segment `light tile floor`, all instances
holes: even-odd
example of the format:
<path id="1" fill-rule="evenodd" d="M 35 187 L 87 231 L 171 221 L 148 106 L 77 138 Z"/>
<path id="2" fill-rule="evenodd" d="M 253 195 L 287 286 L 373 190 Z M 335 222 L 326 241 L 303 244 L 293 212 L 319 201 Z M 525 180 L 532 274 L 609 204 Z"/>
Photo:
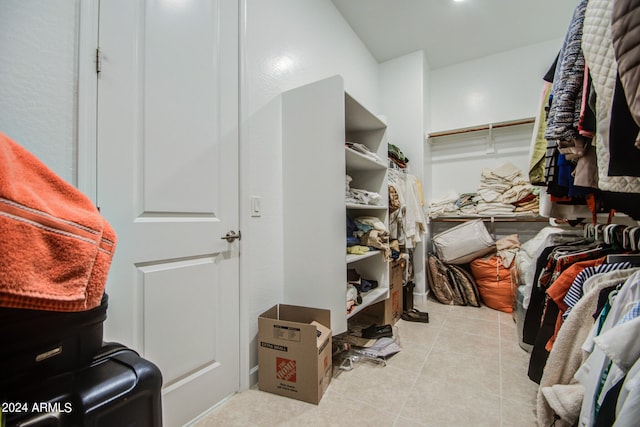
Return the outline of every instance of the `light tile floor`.
<path id="1" fill-rule="evenodd" d="M 405 427 L 424 426 L 446 427 L 451 426 L 525 427 L 536 426 L 534 411 L 537 387 L 527 376 L 529 354 L 519 347 L 515 323 L 511 315 L 487 308 L 448 306 L 430 300 L 415 307 L 430 314 L 430 324 L 401 321 L 397 323 L 399 339 L 403 350 L 389 359 L 386 367 L 365 361 L 358 362 L 352 371 L 343 371 L 333 379 L 319 405 L 310 404 L 253 389 L 237 394 L 196 423 L 196 427 L 227 426 L 399 426 Z"/>

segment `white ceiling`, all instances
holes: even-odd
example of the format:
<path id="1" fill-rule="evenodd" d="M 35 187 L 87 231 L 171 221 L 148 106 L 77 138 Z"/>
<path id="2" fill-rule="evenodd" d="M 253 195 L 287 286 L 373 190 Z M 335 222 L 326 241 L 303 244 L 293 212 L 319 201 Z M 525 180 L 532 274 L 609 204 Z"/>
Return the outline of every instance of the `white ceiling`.
<path id="1" fill-rule="evenodd" d="M 454 64 L 536 43 L 565 37 L 574 9 L 580 0 L 465 0 L 461 1 L 447 0 L 331 0 L 379 63 L 422 49 L 432 69 Z"/>

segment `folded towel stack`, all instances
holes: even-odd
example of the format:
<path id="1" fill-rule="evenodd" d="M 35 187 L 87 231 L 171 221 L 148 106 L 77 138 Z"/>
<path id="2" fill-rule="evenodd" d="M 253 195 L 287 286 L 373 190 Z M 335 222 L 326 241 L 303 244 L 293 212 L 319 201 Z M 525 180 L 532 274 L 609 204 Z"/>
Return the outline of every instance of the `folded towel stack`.
<path id="1" fill-rule="evenodd" d="M 89 198 L 57 175 L 33 155 L 4 134 L 0 133 L 0 229 L 2 233 L 0 244 L 0 306 L 9 307 L 72 312 L 87 310 L 98 306 L 103 295 L 106 281 L 116 244 L 116 233 L 100 214 Z"/>

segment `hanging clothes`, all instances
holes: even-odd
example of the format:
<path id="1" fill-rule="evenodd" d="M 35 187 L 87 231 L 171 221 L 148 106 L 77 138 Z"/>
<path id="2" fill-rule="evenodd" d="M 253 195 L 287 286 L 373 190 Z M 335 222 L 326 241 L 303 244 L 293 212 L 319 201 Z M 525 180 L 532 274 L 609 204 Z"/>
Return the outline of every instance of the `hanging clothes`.
<path id="1" fill-rule="evenodd" d="M 558 308 L 558 315 L 556 320 L 554 333 L 545 346 L 546 351 L 551 351 L 559 330 L 562 325 L 563 317 L 567 310 L 568 306 L 564 304 L 564 297 L 576 279 L 578 275 L 582 273 L 586 268 L 596 268 L 600 266 L 606 261 L 606 257 L 604 256 L 599 258 L 575 263 L 566 269 L 553 283 L 546 291 L 547 297 L 553 300 Z"/>
<path id="2" fill-rule="evenodd" d="M 605 263 L 595 267 L 587 267 L 578 275 L 565 295 L 562 300 L 564 305 L 566 308 L 562 318 L 566 319 L 573 307 L 577 304 L 584 294 L 584 284 L 588 278 L 601 273 L 606 273 L 610 271 L 622 269 L 629 269 L 634 265 L 629 262 L 623 262 L 621 263 Z"/>
<path id="3" fill-rule="evenodd" d="M 577 126 L 579 121 L 582 89 L 585 59 L 581 47 L 584 18 L 588 0 L 583 0 L 576 8 L 563 44 L 557 65 L 552 90 L 552 100 L 545 136 L 548 141 L 569 140 L 578 138 Z"/>
<path id="4" fill-rule="evenodd" d="M 640 301 L 640 272 L 636 272 L 629 278 L 614 296 L 610 310 L 603 314 L 604 320 L 601 325 L 596 322 L 592 328 L 591 334 L 585 341 L 582 349 L 590 354 L 588 358 L 575 374 L 575 378 L 585 387 L 584 397 L 580 414 L 579 425 L 584 426 L 591 426 L 608 391 L 620 380 L 626 375 L 640 356 L 640 342 L 637 338 L 640 333 L 640 318 L 637 311 L 630 310 Z"/>
<path id="5" fill-rule="evenodd" d="M 571 141 L 581 137 L 577 129 L 580 117 L 582 86 L 584 79 L 585 58 L 582 52 L 581 43 L 587 0 L 583 0 L 576 8 L 560 52 L 551 93 L 551 104 L 544 136 L 547 141 L 547 148 L 545 158 L 545 180 L 548 185 L 555 182 L 557 165 L 559 141 Z"/>
<path id="6" fill-rule="evenodd" d="M 559 55 L 555 59 L 552 65 L 543 78 L 544 83 L 534 127 L 530 150 L 529 179 L 532 185 L 545 185 L 545 180 L 544 176 L 545 166 L 546 140 L 544 136 L 547 125 L 549 107 L 551 100 L 551 95 L 553 79 Z"/>
<path id="7" fill-rule="evenodd" d="M 612 2 L 607 0 L 590 0 L 585 15 L 583 42 L 583 51 L 590 70 L 596 95 L 597 132 L 595 142 L 598 171 L 598 188 L 603 191 L 600 197 L 605 207 L 615 209 L 626 213 L 634 217 L 640 217 L 640 178 L 631 176 L 613 176 L 609 175 L 610 155 L 610 134 L 612 123 L 612 113 L 618 71 L 618 67 L 614 52 L 611 30 L 612 10 Z"/>
<path id="8" fill-rule="evenodd" d="M 613 346 L 601 351 L 599 335 L 624 318 L 628 321 L 640 315 L 640 267 L 636 267 L 640 253 L 635 258 L 628 253 L 639 250 L 635 237 L 637 227 L 628 227 L 621 225 L 598 225 L 584 227 L 584 242 L 577 241 L 572 245 L 556 245 L 544 249 L 537 261 L 537 285 L 551 283 L 546 289 L 541 318 L 531 354 L 528 375 L 534 381 L 539 382 L 536 411 L 539 425 L 576 426 L 580 416 L 584 426 L 605 425 L 607 420 L 616 419 L 627 397 L 631 395 L 630 403 L 635 402 L 632 390 L 638 385 L 632 381 L 623 387 L 637 359 L 633 345 L 621 344 L 627 341 L 638 341 L 636 336 L 626 332 L 628 339 L 624 339 L 623 329 L 618 329 L 611 340 Z M 614 353 L 622 366 L 612 362 Z M 532 296 L 534 313 L 538 304 Z M 531 318 L 532 303 L 526 313 Z M 600 258 L 590 256 L 599 251 Z M 622 401 L 617 396 L 625 391 Z M 627 407 L 627 414 L 636 414 Z M 606 359 L 598 352 L 606 354 Z"/>
<path id="9" fill-rule="evenodd" d="M 594 247 L 593 243 L 587 242 L 582 238 L 573 237 L 574 242 L 561 240 L 543 249 L 536 262 L 536 267 L 530 299 L 529 306 L 526 313 L 524 327 L 524 342 L 533 345 L 541 325 L 545 304 L 545 293 L 547 288 L 552 282 L 550 279 L 555 265 L 556 259 L 555 255 L 561 251 L 565 253 L 573 251 L 577 253 Z M 556 238 L 562 239 L 563 235 Z"/>
<path id="10" fill-rule="evenodd" d="M 640 129 L 632 116 L 625 97 L 625 93 L 619 74 L 616 78 L 616 84 L 612 102 L 609 152 L 610 156 L 609 160 L 608 171 L 608 176 L 627 176 L 636 177 L 640 176 L 640 168 L 637 167 L 640 162 L 640 150 L 635 144 L 638 133 Z"/>
<path id="11" fill-rule="evenodd" d="M 576 305 L 560 330 L 554 346 L 549 355 L 540 384 L 537 400 L 537 413 L 538 425 L 545 426 L 551 425 L 554 419 L 553 415 L 561 412 L 556 404 L 563 401 L 565 408 L 570 407 L 574 408 L 574 413 L 564 415 L 571 415 L 561 425 L 574 425 L 578 418 L 584 394 L 584 386 L 574 379 L 574 375 L 587 358 L 581 347 L 591 332 L 594 321 L 593 313 L 597 311 L 598 300 L 601 291 L 618 285 L 639 272 L 638 268 L 623 270 L 618 270 L 599 274 L 589 279 L 588 290 Z"/>
<path id="12" fill-rule="evenodd" d="M 595 246 L 583 243 L 545 248 L 537 260 L 535 278 L 525 319 L 523 342 L 533 344 L 528 374 L 531 379 L 540 383 L 537 402 L 538 425 L 544 426 L 636 426 L 640 417 L 640 339 L 640 269 L 629 262 L 608 262 L 604 255 L 640 249 L 632 241 L 632 231 L 625 229 L 623 242 L 597 239 L 601 228 L 595 226 Z M 618 211 L 640 220 L 640 101 L 637 57 L 640 40 L 636 30 L 640 24 L 640 0 L 584 0 L 576 7 L 559 56 L 551 90 L 546 128 L 545 180 L 546 192 L 544 214 L 580 220 L 590 216 L 578 211 L 573 206 L 588 205 L 594 225 L 597 213 Z M 530 172 L 539 159 L 532 140 Z M 556 209 L 562 204 L 570 204 L 571 209 Z"/>
<path id="13" fill-rule="evenodd" d="M 390 223 L 391 239 L 397 239 L 400 245 L 408 249 L 414 248 L 416 244 L 422 241 L 422 235 L 427 231 L 427 224 L 423 209 L 422 188 L 421 184 L 417 177 L 394 169 L 389 169 L 388 177 L 389 187 L 393 188 L 388 192 L 397 196 L 397 201 L 399 208 L 390 213 Z M 394 199 L 393 203 L 397 203 Z"/>
<path id="14" fill-rule="evenodd" d="M 640 43 L 640 39 L 637 35 L 637 31 L 631 31 L 640 25 L 640 0 L 613 0 L 612 23 L 611 27 L 614 51 L 618 66 L 621 83 L 631 113 L 636 124 L 640 125 L 640 80 L 639 65 L 637 59 L 637 54 Z M 635 144 L 635 148 L 640 148 L 640 135 L 636 135 Z"/>
<path id="15" fill-rule="evenodd" d="M 576 249 L 561 246 L 553 249 L 549 257 L 546 266 L 543 270 L 538 281 L 538 297 L 534 299 L 533 293 L 525 318 L 524 330 L 528 339 L 535 333 L 529 367 L 528 376 L 533 381 L 539 383 L 549 354 L 549 343 L 555 334 L 558 317 L 561 313 L 559 308 L 555 301 L 546 294 L 546 290 L 560 277 L 562 273 L 572 265 L 579 262 L 583 262 L 582 266 L 594 265 L 601 261 L 601 257 L 605 255 L 607 250 L 601 246 L 591 247 L 587 246 Z"/>
<path id="16" fill-rule="evenodd" d="M 546 123 L 536 127 L 538 134 L 543 126 L 546 143 L 544 181 L 539 185 L 546 185 L 552 204 L 574 204 L 589 205 L 592 215 L 613 210 L 627 214 L 635 219 L 640 219 L 640 170 L 636 167 L 640 160 L 640 97 L 636 90 L 640 84 L 637 71 L 639 67 L 636 61 L 640 40 L 635 29 L 640 21 L 640 1 L 583 0 L 575 9 L 560 52 L 558 56 L 549 98 L 549 110 Z M 535 168 L 540 159 L 539 145 L 533 142 L 530 161 L 530 178 L 533 183 L 539 183 Z M 580 219 L 577 213 L 574 217 L 571 210 L 565 210 L 568 219 Z M 545 216 L 549 209 L 540 212 Z"/>

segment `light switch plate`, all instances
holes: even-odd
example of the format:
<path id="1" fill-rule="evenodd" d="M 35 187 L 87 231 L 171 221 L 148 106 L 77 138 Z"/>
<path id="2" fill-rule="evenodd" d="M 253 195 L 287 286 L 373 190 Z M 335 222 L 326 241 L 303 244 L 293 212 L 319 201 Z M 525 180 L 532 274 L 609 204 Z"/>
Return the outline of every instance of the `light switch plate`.
<path id="1" fill-rule="evenodd" d="M 251 216 L 254 217 L 260 217 L 261 215 L 261 200 L 262 198 L 258 196 L 251 196 L 250 201 Z"/>

